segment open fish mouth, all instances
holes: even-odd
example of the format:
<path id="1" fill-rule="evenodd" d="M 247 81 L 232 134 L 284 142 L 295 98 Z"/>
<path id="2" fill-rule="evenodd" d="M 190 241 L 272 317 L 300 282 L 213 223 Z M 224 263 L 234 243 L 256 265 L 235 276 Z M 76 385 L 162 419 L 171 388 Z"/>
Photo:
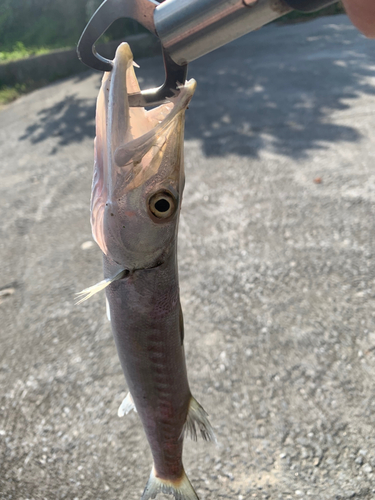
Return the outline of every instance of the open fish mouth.
<path id="1" fill-rule="evenodd" d="M 194 79 L 182 83 L 176 92 L 176 96 L 169 99 L 164 103 L 149 110 L 142 107 L 129 107 L 129 95 L 140 92 L 140 87 L 134 69 L 133 55 L 128 43 L 121 43 L 117 49 L 112 72 L 104 75 L 103 82 L 107 90 L 106 103 L 107 127 L 110 123 L 110 142 L 112 159 L 117 167 L 122 168 L 132 163 L 133 168 L 137 171 L 133 181 L 126 189 L 130 190 L 138 185 L 137 177 L 144 177 L 137 174 L 147 169 L 148 176 L 155 172 L 152 159 L 159 155 L 167 139 L 169 127 L 174 126 L 174 118 L 182 111 L 186 109 L 196 89 L 196 83 Z M 143 169 L 138 167 L 142 163 Z"/>
<path id="2" fill-rule="evenodd" d="M 124 225 L 119 219 L 125 214 L 130 235 L 136 232 L 131 218 L 134 214 L 134 201 L 138 190 L 157 177 L 165 167 L 165 156 L 172 155 L 176 157 L 183 131 L 183 114 L 194 93 L 196 86 L 195 80 L 183 82 L 174 96 L 159 106 L 148 110 L 142 107 L 129 107 L 129 95 L 140 92 L 139 84 L 134 71 L 133 56 L 128 43 L 122 43 L 117 49 L 112 71 L 104 74 L 97 102 L 95 157 L 95 163 L 91 204 L 91 221 L 93 237 L 105 255 L 116 261 L 120 261 L 118 252 L 114 251 L 114 246 L 121 247 L 120 234 L 123 242 L 125 237 Z M 140 248 L 131 247 L 132 237 L 126 237 L 129 255 L 141 254 Z M 177 166 L 170 162 L 175 171 L 167 174 L 163 171 L 164 178 L 176 179 L 179 175 Z M 109 240 L 113 243 L 110 249 Z"/>
<path id="3" fill-rule="evenodd" d="M 149 146 L 152 136 L 158 136 L 180 111 L 185 109 L 193 95 L 196 87 L 195 79 L 181 83 L 175 96 L 170 98 L 164 103 L 147 111 L 144 107 L 129 107 L 129 96 L 140 91 L 140 87 L 134 71 L 134 63 L 131 49 L 127 43 L 121 43 L 117 49 L 114 61 L 113 71 L 106 73 L 104 79 L 108 85 L 107 108 L 109 112 L 108 122 L 112 124 L 111 137 L 111 146 L 114 153 L 116 164 L 120 166 L 126 164 L 129 156 L 133 153 L 133 160 L 137 161 L 144 151 Z"/>

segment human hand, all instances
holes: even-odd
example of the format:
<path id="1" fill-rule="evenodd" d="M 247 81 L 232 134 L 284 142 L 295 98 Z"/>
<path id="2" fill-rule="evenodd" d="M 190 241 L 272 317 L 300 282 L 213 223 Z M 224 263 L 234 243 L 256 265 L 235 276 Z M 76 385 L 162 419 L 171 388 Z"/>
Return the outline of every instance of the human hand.
<path id="1" fill-rule="evenodd" d="M 375 38 L 375 0 L 343 0 L 344 7 L 348 16 L 354 25 L 366 36 L 370 38 Z"/>

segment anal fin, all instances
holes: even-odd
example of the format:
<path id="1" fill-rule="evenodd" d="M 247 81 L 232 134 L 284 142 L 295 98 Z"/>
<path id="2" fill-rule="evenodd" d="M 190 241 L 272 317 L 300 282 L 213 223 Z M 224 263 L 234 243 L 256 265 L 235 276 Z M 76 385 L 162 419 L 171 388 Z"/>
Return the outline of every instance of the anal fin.
<path id="1" fill-rule="evenodd" d="M 118 417 L 122 417 L 127 414 L 132 410 L 136 411 L 137 412 L 131 393 L 129 392 L 122 402 L 118 410 Z"/>
<path id="2" fill-rule="evenodd" d="M 187 418 L 183 428 L 182 435 L 184 436 L 188 436 L 196 442 L 198 434 L 196 428 L 197 426 L 202 438 L 207 441 L 212 441 L 216 443 L 216 438 L 212 427 L 208 419 L 208 414 L 193 396 L 191 396 Z"/>

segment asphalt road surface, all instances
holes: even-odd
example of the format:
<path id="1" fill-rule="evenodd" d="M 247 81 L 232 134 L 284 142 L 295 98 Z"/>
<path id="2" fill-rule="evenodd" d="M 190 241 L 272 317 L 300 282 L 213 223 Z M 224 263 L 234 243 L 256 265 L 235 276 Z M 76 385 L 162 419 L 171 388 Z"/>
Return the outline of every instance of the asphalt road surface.
<path id="1" fill-rule="evenodd" d="M 202 500 L 286 499 L 303 498 L 326 500 L 375 498 L 375 307 L 374 234 L 375 190 L 375 42 L 364 39 L 342 15 L 296 25 L 266 27 L 192 64 L 189 73 L 199 84 L 186 118 L 186 183 L 180 227 L 179 260 L 187 362 L 192 392 L 209 412 L 219 445 L 186 442 L 184 458 L 187 473 Z M 103 292 L 80 306 L 74 306 L 74 293 L 102 279 L 100 250 L 92 242 L 89 221 L 89 203 L 93 156 L 94 108 L 100 75 L 88 72 L 27 95 L 0 111 L 1 172 L 0 277 L 0 398 L 0 499 L 138 500 L 150 474 L 151 457 L 138 416 L 133 413 L 121 419 L 116 416 L 126 388 L 107 319 Z M 163 70 L 159 59 L 144 59 L 139 74 L 145 88 L 160 82 Z"/>

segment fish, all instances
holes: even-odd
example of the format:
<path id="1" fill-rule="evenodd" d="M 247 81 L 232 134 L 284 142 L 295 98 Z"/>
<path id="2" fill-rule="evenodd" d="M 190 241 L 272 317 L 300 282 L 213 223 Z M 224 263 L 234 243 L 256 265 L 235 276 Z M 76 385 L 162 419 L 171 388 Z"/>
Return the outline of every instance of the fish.
<path id="1" fill-rule="evenodd" d="M 107 309 L 118 354 L 129 392 L 118 410 L 119 417 L 134 409 L 140 417 L 153 456 L 153 466 L 141 500 L 153 499 L 160 493 L 172 494 L 178 500 L 198 500 L 197 496 L 184 470 L 182 459 L 183 442 L 185 435 L 196 439 L 199 434 L 204 440 L 215 441 L 214 431 L 203 408 L 192 395 L 188 383 L 184 349 L 184 328 L 179 291 L 177 252 L 178 225 L 185 179 L 183 165 L 185 112 L 196 88 L 196 80 L 182 81 L 175 95 L 158 107 L 148 110 L 141 107 L 129 107 L 128 95 L 140 91 L 134 68 L 133 56 L 129 44 L 123 43 L 117 48 L 112 71 L 104 73 L 97 101 L 94 170 L 91 201 L 91 223 L 93 236 L 103 253 L 104 280 L 80 293 L 81 302 L 103 288 L 106 292 Z"/>

